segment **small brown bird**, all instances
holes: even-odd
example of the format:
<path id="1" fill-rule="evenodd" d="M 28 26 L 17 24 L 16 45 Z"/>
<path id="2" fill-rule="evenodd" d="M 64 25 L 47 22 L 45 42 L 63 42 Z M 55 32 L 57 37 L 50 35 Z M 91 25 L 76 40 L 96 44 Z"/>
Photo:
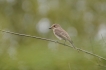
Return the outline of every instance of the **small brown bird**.
<path id="1" fill-rule="evenodd" d="M 73 44 L 73 43 L 68 33 L 63 29 L 62 28 L 59 24 L 54 24 L 48 29 L 52 29 L 54 34 L 57 38 L 61 40 L 65 40 L 66 43 L 66 41 L 70 42 L 73 48 L 77 49 Z"/>

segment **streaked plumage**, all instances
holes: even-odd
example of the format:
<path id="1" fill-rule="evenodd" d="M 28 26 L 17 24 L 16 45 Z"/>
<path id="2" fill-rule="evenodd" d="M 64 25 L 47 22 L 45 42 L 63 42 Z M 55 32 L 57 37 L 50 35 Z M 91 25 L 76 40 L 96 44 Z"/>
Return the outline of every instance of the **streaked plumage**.
<path id="1" fill-rule="evenodd" d="M 74 46 L 72 41 L 68 33 L 63 29 L 62 28 L 59 24 L 54 24 L 48 29 L 52 29 L 54 34 L 58 39 L 62 40 L 62 39 L 66 41 L 69 41 L 71 43 L 72 47 L 76 49 L 76 47 Z"/>

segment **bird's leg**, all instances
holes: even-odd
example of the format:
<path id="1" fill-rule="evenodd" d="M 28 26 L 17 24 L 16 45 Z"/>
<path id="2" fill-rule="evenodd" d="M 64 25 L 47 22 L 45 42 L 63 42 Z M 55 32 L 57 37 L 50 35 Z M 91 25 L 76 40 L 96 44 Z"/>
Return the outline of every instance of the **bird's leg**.
<path id="1" fill-rule="evenodd" d="M 57 39 L 55 42 L 56 43 L 58 43 Z"/>
<path id="2" fill-rule="evenodd" d="M 66 41 L 65 39 L 64 42 L 64 46 L 66 42 Z"/>

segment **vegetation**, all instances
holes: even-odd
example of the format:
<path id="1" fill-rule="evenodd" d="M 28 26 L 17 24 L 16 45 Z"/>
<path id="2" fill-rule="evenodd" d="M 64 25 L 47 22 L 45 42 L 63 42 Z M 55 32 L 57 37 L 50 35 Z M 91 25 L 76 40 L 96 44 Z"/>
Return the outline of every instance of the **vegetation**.
<path id="1" fill-rule="evenodd" d="M 104 0 L 0 0 L 0 29 L 14 32 L 19 33 L 31 35 L 45 38 L 49 39 L 58 40 L 58 41 L 63 43 L 64 41 L 59 40 L 53 35 L 52 31 L 48 29 L 52 24 L 57 23 L 61 25 L 70 35 L 76 47 L 81 48 L 90 52 L 92 52 L 106 58 L 105 52 L 106 53 L 105 47 L 106 43 L 105 37 L 106 39 L 106 1 Z M 0 32 L 0 70 L 106 70 L 106 61 L 104 60 L 99 59 L 90 55 L 86 54 L 82 52 L 78 52 L 72 48 L 61 45 L 43 40 L 29 38 Z M 67 44 L 69 44 L 68 41 Z"/>

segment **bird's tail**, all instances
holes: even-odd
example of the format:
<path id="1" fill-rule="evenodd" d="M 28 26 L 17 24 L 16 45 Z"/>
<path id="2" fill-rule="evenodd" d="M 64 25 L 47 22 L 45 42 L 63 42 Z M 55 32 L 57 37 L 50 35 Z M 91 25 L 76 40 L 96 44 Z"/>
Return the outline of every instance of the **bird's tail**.
<path id="1" fill-rule="evenodd" d="M 74 49 L 78 50 L 78 48 L 74 46 L 73 41 L 69 40 L 68 40 L 71 45 Z"/>

